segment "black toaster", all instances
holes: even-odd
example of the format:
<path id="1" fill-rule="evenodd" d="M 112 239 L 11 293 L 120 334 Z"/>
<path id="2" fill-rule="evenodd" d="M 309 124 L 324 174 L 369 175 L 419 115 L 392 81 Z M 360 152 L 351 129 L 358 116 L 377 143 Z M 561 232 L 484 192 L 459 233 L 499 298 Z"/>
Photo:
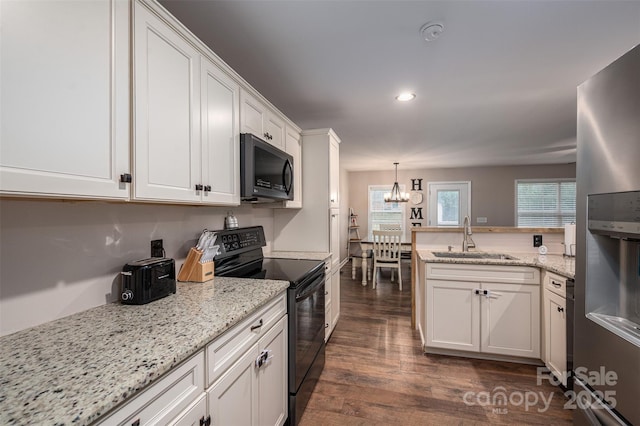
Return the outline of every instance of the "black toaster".
<path id="1" fill-rule="evenodd" d="M 164 297 L 172 293 L 176 293 L 176 286 L 175 263 L 174 259 L 164 258 L 149 258 L 128 263 L 123 268 L 121 273 L 122 277 L 122 283 L 121 302 L 124 304 L 133 304 L 138 305 L 145 304 Z"/>

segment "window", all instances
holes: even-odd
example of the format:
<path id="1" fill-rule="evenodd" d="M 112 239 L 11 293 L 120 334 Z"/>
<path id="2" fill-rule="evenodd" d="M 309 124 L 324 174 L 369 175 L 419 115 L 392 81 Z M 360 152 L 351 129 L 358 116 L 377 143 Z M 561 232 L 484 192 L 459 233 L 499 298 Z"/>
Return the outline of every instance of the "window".
<path id="1" fill-rule="evenodd" d="M 465 216 L 470 216 L 470 182 L 431 182 L 428 184 L 429 196 L 429 203 L 428 220 L 429 226 L 436 226 L 447 227 L 445 226 L 459 227 L 463 226 L 463 221 Z"/>
<path id="2" fill-rule="evenodd" d="M 576 222 L 576 185 L 575 180 L 516 180 L 516 223 L 518 227 L 561 227 L 565 224 Z"/>
<path id="3" fill-rule="evenodd" d="M 369 194 L 368 221 L 368 239 L 370 242 L 373 238 L 372 230 L 379 230 L 381 224 L 401 224 L 405 236 L 404 240 L 406 241 L 406 234 L 407 232 L 405 224 L 405 203 L 388 203 L 384 202 L 384 194 L 388 193 L 392 190 L 392 185 L 371 185 L 368 190 Z M 400 184 L 400 190 L 405 192 L 405 186 Z"/>

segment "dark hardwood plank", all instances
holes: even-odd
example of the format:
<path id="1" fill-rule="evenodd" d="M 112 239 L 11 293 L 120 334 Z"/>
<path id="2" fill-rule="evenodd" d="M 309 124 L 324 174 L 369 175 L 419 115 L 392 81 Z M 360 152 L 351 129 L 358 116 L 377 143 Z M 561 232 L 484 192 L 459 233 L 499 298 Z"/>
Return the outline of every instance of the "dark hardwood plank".
<path id="1" fill-rule="evenodd" d="M 418 333 L 411 329 L 411 293 L 408 285 L 410 274 L 408 265 L 403 271 L 404 291 L 400 292 L 396 283 L 391 283 L 389 273 L 382 273 L 377 288 L 362 287 L 359 279 L 355 281 L 350 278 L 351 267 L 347 265 L 341 274 L 341 317 L 326 348 L 326 365 L 301 421 L 302 426 L 325 425 L 378 425 L 401 424 L 406 425 L 571 424 L 572 411 L 562 408 L 567 400 L 560 389 L 545 382 L 537 386 L 536 366 L 438 355 L 424 355 Z M 501 391 L 515 399 L 505 405 L 494 405 L 489 402 Z M 518 395 L 533 397 L 535 393 L 539 402 L 528 407 L 518 401 Z M 541 399 L 541 395 L 550 400 L 547 408 Z M 465 395 L 473 404 L 465 404 Z"/>

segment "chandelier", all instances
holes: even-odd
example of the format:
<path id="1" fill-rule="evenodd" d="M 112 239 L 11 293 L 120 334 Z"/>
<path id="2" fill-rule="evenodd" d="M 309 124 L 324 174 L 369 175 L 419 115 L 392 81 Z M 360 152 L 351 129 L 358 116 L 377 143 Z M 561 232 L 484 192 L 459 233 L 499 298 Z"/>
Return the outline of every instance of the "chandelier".
<path id="1" fill-rule="evenodd" d="M 398 182 L 397 175 L 397 167 L 399 163 L 395 162 L 395 181 L 392 188 L 391 192 L 384 195 L 384 201 L 390 203 L 405 202 L 409 202 L 409 194 L 405 192 L 401 192 Z"/>

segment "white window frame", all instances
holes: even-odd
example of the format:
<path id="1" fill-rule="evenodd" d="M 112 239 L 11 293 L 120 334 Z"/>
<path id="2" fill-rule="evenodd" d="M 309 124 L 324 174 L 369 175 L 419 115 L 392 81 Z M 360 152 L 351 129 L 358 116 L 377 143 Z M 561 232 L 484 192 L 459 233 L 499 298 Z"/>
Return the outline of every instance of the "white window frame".
<path id="1" fill-rule="evenodd" d="M 516 227 L 531 227 L 531 225 L 519 225 L 519 217 L 518 194 L 518 183 L 557 183 L 559 189 L 560 185 L 559 184 L 563 182 L 571 182 L 576 183 L 576 178 L 541 178 L 539 179 L 516 179 L 514 183 L 514 203 L 515 207 L 514 218 L 515 218 L 514 222 Z M 558 199 L 558 210 L 556 216 L 560 218 L 564 216 L 560 208 L 562 206 Z M 548 226 L 539 226 L 535 225 L 532 227 L 550 227 Z M 560 228 L 564 226 L 562 224 L 555 227 Z M 573 216 L 577 216 L 575 210 Z"/>
<path id="2" fill-rule="evenodd" d="M 462 227 L 464 217 L 468 215 L 471 220 L 471 181 L 442 181 L 440 182 L 428 182 L 428 201 L 427 220 L 428 226 L 441 227 L 441 228 L 454 227 Z M 459 224 L 445 225 L 438 225 L 437 220 L 437 193 L 438 189 L 445 189 L 450 186 L 450 190 L 459 190 L 461 195 L 461 201 L 464 196 L 464 192 L 466 192 L 466 202 L 467 208 L 465 213 L 462 203 L 459 207 Z"/>
<path id="3" fill-rule="evenodd" d="M 368 224 L 367 240 L 372 242 L 372 233 L 373 229 L 371 209 L 371 194 L 372 190 L 379 191 L 383 191 L 386 193 L 390 193 L 393 185 L 369 185 L 368 188 L 367 198 L 368 202 L 367 208 Z M 407 241 L 407 236 L 408 232 L 407 225 L 406 203 L 392 203 L 398 205 L 401 210 L 401 223 L 403 234 L 402 241 Z M 405 192 L 405 184 L 399 184 L 401 192 Z"/>

